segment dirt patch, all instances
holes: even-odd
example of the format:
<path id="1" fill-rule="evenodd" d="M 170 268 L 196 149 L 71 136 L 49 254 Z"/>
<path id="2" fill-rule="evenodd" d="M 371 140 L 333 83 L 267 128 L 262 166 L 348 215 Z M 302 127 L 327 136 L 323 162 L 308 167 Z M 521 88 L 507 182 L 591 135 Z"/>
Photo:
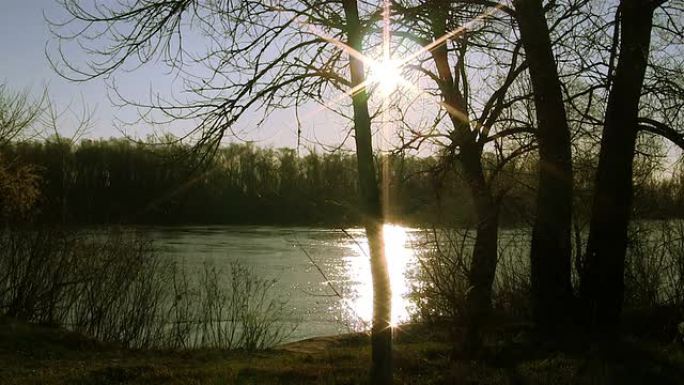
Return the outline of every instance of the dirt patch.
<path id="1" fill-rule="evenodd" d="M 322 353 L 338 347 L 350 347 L 361 346 L 369 343 L 369 336 L 364 333 L 352 333 L 343 335 L 333 336 L 317 337 L 285 344 L 274 349 L 277 351 L 314 355 Z"/>

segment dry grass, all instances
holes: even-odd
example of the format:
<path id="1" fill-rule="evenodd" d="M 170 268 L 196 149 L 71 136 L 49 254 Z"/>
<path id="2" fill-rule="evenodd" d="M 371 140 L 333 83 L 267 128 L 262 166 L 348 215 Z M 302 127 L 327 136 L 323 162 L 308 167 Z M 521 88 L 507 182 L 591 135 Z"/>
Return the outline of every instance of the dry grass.
<path id="1" fill-rule="evenodd" d="M 235 261 L 223 271 L 208 261 L 193 270 L 181 262 L 163 258 L 149 241 L 136 234 L 111 230 L 94 233 L 76 232 L 53 229 L 0 231 L 0 314 L 37 324 L 61 326 L 105 342 L 117 343 L 132 348 L 161 348 L 179 350 L 206 348 L 261 350 L 275 345 L 287 338 L 297 325 L 283 322 L 290 314 L 287 302 L 273 290 L 275 280 L 259 277 L 251 268 Z"/>
<path id="2" fill-rule="evenodd" d="M 259 353 L 249 353 L 237 351 L 204 350 L 182 353 L 158 351 L 135 351 L 95 342 L 70 332 L 39 327 L 6 319 L 0 321 L 0 385 L 39 385 L 178 384 L 365 384 L 370 354 L 367 338 L 360 335 L 341 336 L 305 342 Z M 533 344 L 509 342 L 491 346 L 489 355 L 477 361 L 449 360 L 450 348 L 442 334 L 433 329 L 428 334 L 421 325 L 414 325 L 399 334 L 395 348 L 396 384 L 678 384 L 684 379 L 684 354 L 679 346 L 642 341 L 628 340 L 611 349 L 591 348 L 579 351 L 545 351 Z"/>

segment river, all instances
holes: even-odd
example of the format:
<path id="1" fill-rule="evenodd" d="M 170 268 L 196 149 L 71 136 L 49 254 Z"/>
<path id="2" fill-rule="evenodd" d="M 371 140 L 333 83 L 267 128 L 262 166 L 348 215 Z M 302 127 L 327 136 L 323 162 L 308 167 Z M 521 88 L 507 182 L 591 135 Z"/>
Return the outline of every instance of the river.
<path id="1" fill-rule="evenodd" d="M 295 340 L 318 336 L 342 333 L 361 329 L 370 321 L 372 313 L 372 292 L 369 259 L 364 231 L 358 228 L 342 230 L 329 229 L 238 226 L 184 226 L 180 227 L 155 227 L 144 231 L 151 237 L 162 256 L 181 261 L 189 267 L 209 261 L 221 269 L 227 269 L 232 261 L 237 260 L 253 269 L 260 277 L 277 279 L 272 294 L 288 301 L 287 305 L 292 311 L 291 322 L 299 325 L 288 339 Z M 394 225 L 386 225 L 384 229 L 386 246 L 393 292 L 393 324 L 408 321 L 414 306 L 408 298 L 413 280 L 411 272 L 416 265 L 423 231 Z"/>
<path id="2" fill-rule="evenodd" d="M 277 279 L 271 293 L 275 297 L 286 300 L 290 316 L 285 322 L 299 325 L 288 340 L 296 340 L 365 329 L 369 325 L 372 314 L 372 287 L 367 243 L 363 229 L 323 229 L 300 227 L 214 226 L 147 227 L 142 231 L 153 240 L 162 257 L 181 262 L 189 268 L 196 268 L 208 261 L 218 268 L 227 270 L 234 260 L 252 268 L 260 278 Z M 643 221 L 631 231 L 632 241 L 628 258 L 626 277 L 628 286 L 637 289 L 647 283 L 656 292 L 659 301 L 664 302 L 681 295 L 681 279 L 684 262 L 684 221 Z M 415 273 L 426 251 L 435 246 L 426 246 L 426 240 L 434 240 L 429 231 L 395 225 L 384 225 L 384 237 L 393 295 L 392 306 L 392 322 L 396 324 L 409 321 L 416 308 L 410 296 L 413 287 L 419 285 Z M 495 288 L 511 289 L 511 285 L 524 285 L 528 273 L 529 229 L 502 229 L 499 234 L 499 258 Z M 474 233 L 450 232 L 447 238 L 440 234 L 440 245 L 451 245 L 447 253 L 452 256 L 464 252 L 460 245 L 471 246 Z M 640 295 L 640 291 L 633 292 L 628 290 L 631 295 Z"/>

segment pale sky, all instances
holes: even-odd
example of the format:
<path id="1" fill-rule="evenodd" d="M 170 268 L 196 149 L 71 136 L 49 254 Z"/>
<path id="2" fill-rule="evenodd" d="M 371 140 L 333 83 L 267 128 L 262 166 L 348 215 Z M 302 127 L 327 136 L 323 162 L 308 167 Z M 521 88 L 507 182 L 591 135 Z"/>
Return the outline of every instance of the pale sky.
<path id="1" fill-rule="evenodd" d="M 14 91 L 29 90 L 37 96 L 47 87 L 52 101 L 62 110 L 69 106 L 74 110 L 82 111 L 84 101 L 88 108 L 94 111 L 93 126 L 86 137 L 95 138 L 117 137 L 122 135 L 115 125 L 116 120 L 129 122 L 137 119 L 138 113 L 131 108 L 121 109 L 113 105 L 109 99 L 105 81 L 100 79 L 77 83 L 62 78 L 52 70 L 46 57 L 46 47 L 53 52 L 57 42 L 51 34 L 44 17 L 59 20 L 64 19 L 65 13 L 54 0 L 3 0 L 0 16 L 0 51 L 2 55 L 0 62 L 0 83 L 5 83 Z M 129 98 L 146 102 L 149 98 L 150 92 L 164 95 L 181 90 L 178 79 L 167 74 L 168 70 L 163 64 L 152 63 L 130 72 L 117 71 L 115 81 L 120 92 Z M 257 117 L 247 116 L 236 129 L 244 132 L 243 139 L 256 141 L 260 144 L 277 147 L 295 147 L 297 142 L 297 129 L 294 111 L 279 111 L 260 128 L 254 127 Z M 317 113 L 308 119 L 303 129 L 304 137 L 302 145 L 307 148 L 317 141 L 333 145 L 339 144 L 344 136 L 344 124 L 325 113 Z M 126 127 L 127 134 L 141 138 L 156 130 L 145 124 Z M 60 135 L 71 136 L 74 122 L 66 113 L 61 122 Z M 179 133 L 190 126 L 187 121 L 170 128 L 156 128 L 158 134 L 168 129 L 173 133 Z M 316 106 L 310 106 L 309 110 L 316 111 Z M 74 51 L 73 55 L 83 55 Z"/>
<path id="2" fill-rule="evenodd" d="M 73 110 L 81 111 L 84 104 L 94 111 L 92 127 L 85 137 L 92 138 L 106 138 L 123 136 L 116 126 L 118 121 L 132 122 L 138 118 L 138 112 L 130 108 L 119 109 L 109 100 L 105 80 L 99 79 L 77 83 L 62 78 L 52 70 L 46 57 L 46 48 L 53 53 L 57 42 L 50 32 L 45 17 L 55 20 L 63 20 L 66 15 L 59 4 L 53 0 L 0 0 L 3 2 L 0 14 L 0 83 L 6 83 L 14 92 L 27 89 L 39 96 L 47 86 L 52 100 L 61 111 L 70 106 Z M 168 73 L 168 68 L 161 63 L 150 63 L 131 72 L 117 71 L 114 77 L 119 91 L 129 99 L 147 102 L 150 94 L 178 95 L 181 90 L 180 81 Z M 276 147 L 297 147 L 297 128 L 293 109 L 277 112 L 259 128 L 255 126 L 261 116 L 246 116 L 234 129 L 242 134 L 240 139 L 254 141 L 261 145 Z M 353 139 L 346 137 L 347 122 L 330 113 L 320 112 L 320 106 L 312 105 L 303 109 L 299 114 L 306 117 L 302 130 L 301 148 L 311 148 L 316 143 L 323 143 L 330 146 L 337 146 L 346 138 L 348 148 Z M 191 122 L 180 122 L 170 127 L 151 127 L 144 122 L 131 126 L 124 126 L 128 135 L 139 138 L 155 133 L 161 134 L 168 132 L 179 134 L 190 128 Z M 75 125 L 73 117 L 66 113 L 60 122 L 60 135 L 71 136 Z M 189 45 L 203 46 L 202 38 L 188 34 L 183 37 Z M 670 161 L 677 159 L 681 153 L 673 149 L 670 153 Z M 75 61 L 83 62 L 84 56 L 69 57 Z M 78 51 L 72 51 L 70 55 L 85 55 Z M 226 141 L 237 140 L 229 137 Z"/>

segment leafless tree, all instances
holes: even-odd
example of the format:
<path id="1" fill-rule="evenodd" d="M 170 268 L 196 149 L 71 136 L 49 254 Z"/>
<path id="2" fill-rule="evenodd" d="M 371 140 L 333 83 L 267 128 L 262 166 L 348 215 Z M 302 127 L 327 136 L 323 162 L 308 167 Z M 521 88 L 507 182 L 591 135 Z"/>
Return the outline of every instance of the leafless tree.
<path id="1" fill-rule="evenodd" d="M 108 76 L 130 65 L 136 67 L 160 59 L 183 78 L 185 87 L 192 97 L 186 100 L 155 98 L 148 103 L 123 99 L 128 104 L 142 109 L 148 114 L 143 116 L 158 123 L 171 120 L 185 119 L 194 122 L 193 129 L 178 140 L 192 139 L 200 158 L 209 157 L 215 152 L 224 137 L 232 133 L 236 123 L 246 115 L 256 113 L 266 117 L 275 110 L 286 108 L 298 109 L 312 101 L 327 106 L 336 94 L 346 95 L 336 112 L 353 122 L 361 192 L 360 202 L 370 247 L 374 294 L 374 311 L 372 331 L 373 364 L 371 371 L 373 384 L 390 384 L 392 379 L 391 368 L 390 290 L 382 239 L 383 211 L 376 177 L 371 130 L 371 116 L 364 65 L 369 61 L 364 49 L 377 43 L 377 36 L 371 33 L 384 11 L 378 4 L 348 0 L 329 1 L 295 0 L 267 1 L 239 0 L 121 0 L 107 6 L 95 1 L 59 0 L 69 17 L 64 20 L 50 20 L 58 43 L 48 54 L 55 69 L 65 77 L 78 81 Z M 185 36 L 189 33 L 202 33 L 209 48 L 202 53 L 186 45 Z M 89 56 L 86 62 L 78 63 L 63 52 L 68 45 L 75 45 Z M 203 64 L 205 69 L 189 68 L 190 61 Z M 352 113 L 348 114 L 350 100 Z"/>
<path id="2" fill-rule="evenodd" d="M 681 119 L 679 112 L 670 108 L 681 104 L 683 89 L 681 82 L 681 59 L 677 58 L 677 51 L 681 56 L 682 34 L 681 13 L 683 9 L 681 2 L 657 0 L 621 0 L 615 9 L 614 38 L 612 42 L 607 85 L 608 97 L 603 125 L 600 155 L 596 178 L 589 237 L 586 251 L 581 294 L 591 330 L 614 336 L 618 325 L 624 299 L 624 283 L 625 259 L 628 242 L 628 226 L 632 209 L 633 185 L 633 166 L 639 130 L 660 135 L 681 146 L 684 141 L 684 136 L 670 125 Z M 651 43 L 654 33 L 657 40 L 666 42 L 662 52 L 651 53 Z M 665 80 L 662 76 L 668 72 L 673 77 Z M 639 116 L 643 112 L 648 112 L 648 116 Z M 650 78 L 647 82 L 647 72 Z"/>
<path id="3" fill-rule="evenodd" d="M 416 146 L 427 140 L 438 144 L 443 151 L 440 169 L 460 169 L 473 202 L 476 216 L 476 236 L 468 275 L 469 279 L 465 310 L 466 334 L 459 348 L 469 354 L 476 353 L 481 341 L 481 326 L 491 306 L 492 287 L 497 263 L 498 234 L 500 205 L 507 190 L 497 187 L 497 178 L 511 160 L 534 149 L 532 138 L 535 130 L 525 107 L 531 97 L 524 74 L 527 68 L 519 39 L 511 34 L 511 18 L 502 7 L 493 7 L 461 1 L 397 1 L 394 8 L 401 18 L 394 32 L 409 49 L 409 60 L 405 60 L 405 70 L 420 89 L 407 85 L 407 91 L 425 95 L 432 99 L 435 123 L 422 132 L 414 127 L 405 142 L 405 146 Z M 494 155 L 495 162 L 486 162 L 486 150 Z"/>
<path id="4" fill-rule="evenodd" d="M 37 101 L 32 101 L 28 91 L 18 92 L 13 92 L 4 84 L 0 84 L 0 145 L 3 145 L 13 140 L 17 139 L 20 135 L 25 134 L 32 124 L 36 122 L 43 108 L 46 94 Z"/>

